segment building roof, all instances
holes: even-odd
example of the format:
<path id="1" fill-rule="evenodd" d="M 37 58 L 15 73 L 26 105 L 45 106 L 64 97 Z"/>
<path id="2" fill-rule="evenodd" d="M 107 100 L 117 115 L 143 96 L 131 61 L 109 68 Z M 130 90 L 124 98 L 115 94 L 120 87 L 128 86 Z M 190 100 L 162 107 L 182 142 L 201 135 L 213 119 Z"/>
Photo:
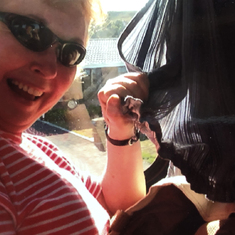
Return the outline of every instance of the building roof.
<path id="1" fill-rule="evenodd" d="M 118 39 L 116 38 L 98 38 L 96 39 L 90 39 L 88 43 L 86 56 L 82 64 L 81 64 L 83 68 L 94 68 L 107 67 L 111 67 L 124 66 L 124 63 L 120 57 L 117 48 L 117 43 Z"/>

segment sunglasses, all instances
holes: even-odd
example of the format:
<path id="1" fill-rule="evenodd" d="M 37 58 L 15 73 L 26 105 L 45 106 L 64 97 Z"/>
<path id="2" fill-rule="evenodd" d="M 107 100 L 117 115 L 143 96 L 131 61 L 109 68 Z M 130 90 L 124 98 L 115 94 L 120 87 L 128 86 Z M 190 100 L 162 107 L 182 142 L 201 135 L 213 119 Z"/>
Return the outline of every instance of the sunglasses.
<path id="1" fill-rule="evenodd" d="M 67 67 L 71 67 L 79 64 L 84 58 L 86 53 L 86 49 L 81 45 L 79 43 L 69 42 L 64 41 L 56 36 L 52 31 L 39 21 L 20 15 L 14 14 L 12 13 L 0 12 L 0 21 L 4 22 L 10 30 L 14 36 L 22 45 L 31 50 L 36 52 L 40 52 L 45 50 L 52 46 L 54 43 L 59 42 L 59 45 L 57 49 L 57 58 L 60 63 Z"/>

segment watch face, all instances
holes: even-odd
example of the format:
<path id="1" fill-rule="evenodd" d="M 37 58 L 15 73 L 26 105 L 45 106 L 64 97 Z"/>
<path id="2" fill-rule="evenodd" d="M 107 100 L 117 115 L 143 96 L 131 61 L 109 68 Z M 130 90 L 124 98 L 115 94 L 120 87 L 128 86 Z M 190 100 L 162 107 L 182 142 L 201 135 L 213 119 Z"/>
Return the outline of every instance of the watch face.
<path id="1" fill-rule="evenodd" d="M 76 107 L 78 104 L 76 100 L 70 100 L 70 102 L 69 100 L 67 104 L 70 109 L 72 109 L 76 108 Z"/>

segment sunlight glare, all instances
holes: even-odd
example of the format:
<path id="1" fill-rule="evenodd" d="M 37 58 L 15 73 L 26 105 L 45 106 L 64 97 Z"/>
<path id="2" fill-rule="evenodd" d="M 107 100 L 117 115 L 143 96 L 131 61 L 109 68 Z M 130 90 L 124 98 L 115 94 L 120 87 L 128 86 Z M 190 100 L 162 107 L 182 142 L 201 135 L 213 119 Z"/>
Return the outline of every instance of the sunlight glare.
<path id="1" fill-rule="evenodd" d="M 105 11 L 137 11 L 141 9 L 147 2 L 149 0 L 100 0 Z"/>

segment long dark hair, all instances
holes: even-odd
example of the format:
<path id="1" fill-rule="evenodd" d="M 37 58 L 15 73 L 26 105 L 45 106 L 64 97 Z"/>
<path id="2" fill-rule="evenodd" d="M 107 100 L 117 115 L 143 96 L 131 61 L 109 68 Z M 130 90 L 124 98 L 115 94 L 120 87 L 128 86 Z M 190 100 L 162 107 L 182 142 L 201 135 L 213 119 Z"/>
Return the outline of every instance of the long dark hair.
<path id="1" fill-rule="evenodd" d="M 233 1 L 217 0 L 150 0 L 142 10 L 137 14 L 121 36 L 118 45 L 121 57 L 126 61 L 129 70 L 147 72 L 150 80 L 150 93 L 148 102 L 142 108 L 142 120 L 147 120 L 151 125 L 159 121 L 162 134 L 159 155 L 163 158 L 171 160 L 175 166 L 179 167 L 190 183 L 193 190 L 197 192 L 206 194 L 209 199 L 224 202 L 231 202 L 235 200 L 235 62 L 234 58 L 235 52 L 235 7 Z"/>

